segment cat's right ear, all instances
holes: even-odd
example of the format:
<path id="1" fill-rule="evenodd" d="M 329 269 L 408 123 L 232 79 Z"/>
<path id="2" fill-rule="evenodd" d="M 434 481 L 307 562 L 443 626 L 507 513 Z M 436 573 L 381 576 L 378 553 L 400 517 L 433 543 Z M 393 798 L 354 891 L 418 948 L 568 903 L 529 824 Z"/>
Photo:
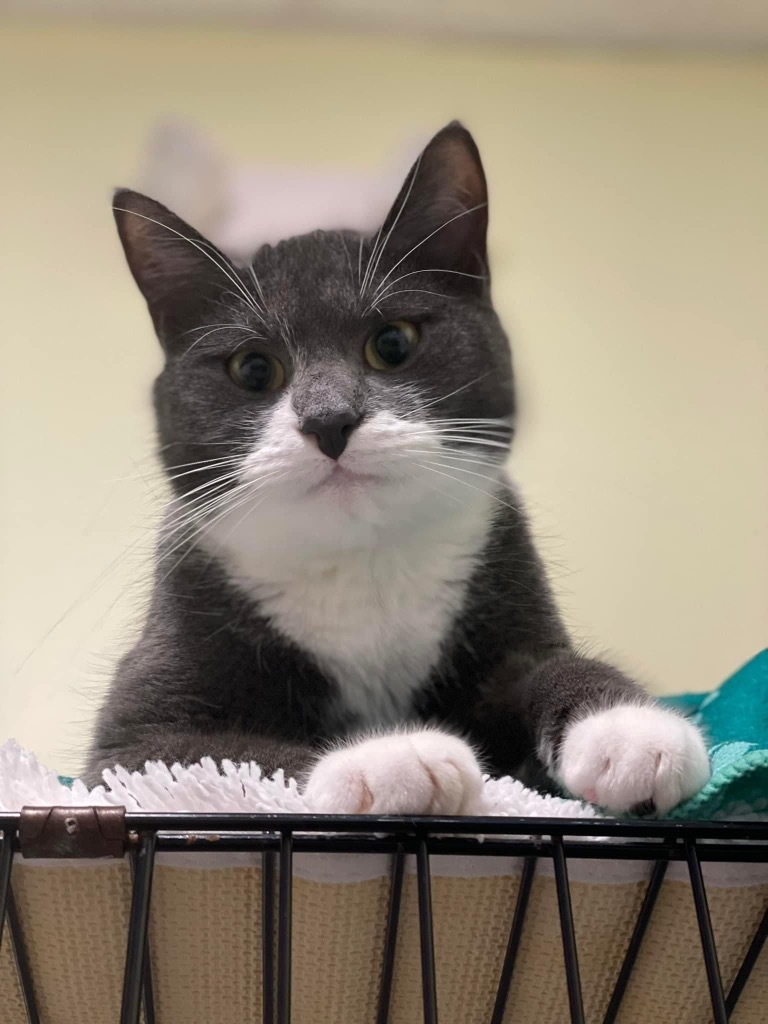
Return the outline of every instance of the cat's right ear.
<path id="1" fill-rule="evenodd" d="M 125 189 L 118 189 L 113 196 L 113 209 L 118 231 L 130 270 L 146 301 L 159 338 L 165 344 L 192 319 L 200 324 L 200 311 L 204 304 L 217 298 L 232 285 L 236 272 L 228 259 L 199 233 L 161 204 L 139 193 Z"/>

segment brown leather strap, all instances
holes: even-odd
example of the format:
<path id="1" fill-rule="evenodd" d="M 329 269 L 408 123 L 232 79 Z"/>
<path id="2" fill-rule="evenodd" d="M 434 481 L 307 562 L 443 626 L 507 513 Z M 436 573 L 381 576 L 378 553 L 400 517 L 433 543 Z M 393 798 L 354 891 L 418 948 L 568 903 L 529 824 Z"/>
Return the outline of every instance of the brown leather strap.
<path id="1" fill-rule="evenodd" d="M 24 807 L 21 812 L 19 828 L 19 845 L 24 858 L 87 858 L 120 857 L 124 855 L 127 839 L 124 807 Z"/>

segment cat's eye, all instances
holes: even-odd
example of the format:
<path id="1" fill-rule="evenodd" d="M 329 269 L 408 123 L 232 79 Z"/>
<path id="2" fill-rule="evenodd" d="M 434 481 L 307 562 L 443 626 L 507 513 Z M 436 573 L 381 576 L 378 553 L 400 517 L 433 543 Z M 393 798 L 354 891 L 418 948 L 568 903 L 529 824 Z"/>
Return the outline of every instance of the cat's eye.
<path id="1" fill-rule="evenodd" d="M 254 391 L 274 391 L 281 387 L 285 380 L 285 372 L 281 363 L 274 356 L 251 350 L 244 350 L 231 357 L 228 363 L 228 371 L 232 379 L 243 388 Z"/>
<path id="2" fill-rule="evenodd" d="M 407 321 L 398 320 L 386 324 L 380 327 L 368 340 L 365 347 L 365 357 L 370 366 L 378 370 L 389 370 L 397 368 L 407 360 L 418 343 L 419 339 L 419 330 L 414 324 Z"/>

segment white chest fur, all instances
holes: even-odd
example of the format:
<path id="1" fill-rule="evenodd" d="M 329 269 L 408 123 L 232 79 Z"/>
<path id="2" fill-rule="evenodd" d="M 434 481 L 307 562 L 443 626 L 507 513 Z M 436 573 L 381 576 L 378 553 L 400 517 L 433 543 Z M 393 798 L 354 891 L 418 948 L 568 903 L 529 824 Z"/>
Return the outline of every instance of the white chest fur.
<path id="1" fill-rule="evenodd" d="M 489 519 L 487 507 L 475 507 L 462 515 L 452 516 L 416 536 L 392 538 L 376 547 L 348 549 L 322 555 L 307 549 L 301 562 L 292 557 L 289 566 L 246 546 L 227 547 L 227 563 L 234 579 L 255 596 L 274 627 L 315 658 L 320 667 L 339 683 L 341 704 L 365 727 L 396 724 L 407 719 L 414 693 L 438 661 L 445 638 L 464 601 L 467 583 L 486 538 Z"/>
<path id="2" fill-rule="evenodd" d="M 436 665 L 452 623 L 463 604 L 467 584 L 486 541 L 494 509 L 494 497 L 441 465 L 422 464 L 423 456 L 442 452 L 435 430 L 426 421 L 404 420 L 387 411 L 371 415 L 356 429 L 343 456 L 343 469 L 369 477 L 357 483 L 348 478 L 333 483 L 334 468 L 312 440 L 300 432 L 288 392 L 262 424 L 259 440 L 243 461 L 240 474 L 244 487 L 253 486 L 254 504 L 241 513 L 249 492 L 237 491 L 232 512 L 217 515 L 201 536 L 223 560 L 233 582 L 255 597 L 275 628 L 314 658 L 322 670 L 337 680 L 343 709 L 352 712 L 362 726 L 392 725 L 408 717 L 413 695 Z"/>

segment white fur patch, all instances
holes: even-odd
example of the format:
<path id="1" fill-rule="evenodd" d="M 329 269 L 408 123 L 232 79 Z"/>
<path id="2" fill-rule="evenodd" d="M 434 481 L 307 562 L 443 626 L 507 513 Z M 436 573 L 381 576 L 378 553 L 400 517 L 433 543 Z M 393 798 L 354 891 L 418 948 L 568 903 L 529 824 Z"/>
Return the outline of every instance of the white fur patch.
<path id="1" fill-rule="evenodd" d="M 204 536 L 224 561 L 232 579 L 256 598 L 276 629 L 311 655 L 340 686 L 342 704 L 362 727 L 401 723 L 408 718 L 413 694 L 440 658 L 441 644 L 463 603 L 467 583 L 486 541 L 495 503 L 493 498 L 463 481 L 424 468 L 424 461 L 438 459 L 439 443 L 428 423 L 405 421 L 387 412 L 374 415 L 360 425 L 337 464 L 320 453 L 315 442 L 299 432 L 288 394 L 272 411 L 268 424 L 244 464 L 241 478 L 253 481 L 253 508 L 243 504 L 214 523 Z"/>
<path id="2" fill-rule="evenodd" d="M 615 812 L 623 812 L 652 799 L 657 810 L 663 813 L 698 792 L 710 776 L 709 760 L 701 734 L 693 725 L 672 711 L 657 706 L 621 705 L 589 716 L 574 723 L 566 731 L 561 750 L 559 774 L 562 782 L 572 794 Z"/>
<path id="3" fill-rule="evenodd" d="M 369 738 L 333 751 L 322 758 L 312 771 L 304 793 L 307 803 L 322 813 L 352 814 L 367 813 L 375 814 L 440 815 L 482 814 L 484 810 L 482 774 L 472 749 L 461 739 L 434 729 L 422 729 Z"/>

